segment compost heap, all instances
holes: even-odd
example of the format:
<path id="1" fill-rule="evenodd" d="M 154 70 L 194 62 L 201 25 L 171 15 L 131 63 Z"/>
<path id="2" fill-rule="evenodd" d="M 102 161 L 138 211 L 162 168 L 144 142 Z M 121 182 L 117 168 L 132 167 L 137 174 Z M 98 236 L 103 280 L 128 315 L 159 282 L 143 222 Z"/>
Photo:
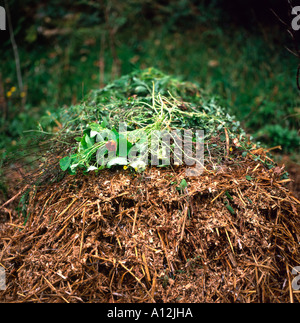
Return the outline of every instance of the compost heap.
<path id="1" fill-rule="evenodd" d="M 292 268 L 300 265 L 300 224 L 299 217 L 300 203 L 285 186 L 289 181 L 283 168 L 274 165 L 267 150 L 253 144 L 234 120 L 212 101 L 206 101 L 195 85 L 180 82 L 152 69 L 124 76 L 101 90 L 93 91 L 83 105 L 61 110 L 61 114 L 54 117 L 61 128 L 48 152 L 43 155 L 53 157 L 43 161 L 29 183 L 28 178 L 20 195 L 19 216 L 6 204 L 5 209 L 10 215 L 9 220 L 0 227 L 1 242 L 0 263 L 6 272 L 6 289 L 0 292 L 0 301 L 8 302 L 193 302 L 299 302 L 300 298 L 293 282 Z M 96 145 L 85 138 L 89 135 L 92 140 L 90 124 L 102 120 L 109 122 L 124 109 L 130 112 L 141 105 L 141 98 L 146 98 L 146 102 L 155 103 L 151 84 L 155 85 L 155 91 L 167 96 L 167 89 L 181 99 L 181 103 L 161 96 L 162 100 L 189 114 L 175 122 L 192 126 L 189 122 L 201 123 L 207 134 L 204 171 L 200 176 L 186 177 L 187 165 L 160 167 L 146 167 L 141 171 L 114 163 L 111 167 L 90 171 L 93 157 L 82 159 L 82 153 Z M 129 116 L 133 123 L 132 132 L 148 118 L 144 115 L 141 121 L 136 119 L 134 114 Z M 70 149 L 76 136 L 82 150 Z M 67 139 L 71 146 L 64 146 Z M 201 111 L 201 120 L 196 118 Z M 117 113 L 112 115 L 115 106 Z M 102 122 L 103 127 L 110 126 Z"/>

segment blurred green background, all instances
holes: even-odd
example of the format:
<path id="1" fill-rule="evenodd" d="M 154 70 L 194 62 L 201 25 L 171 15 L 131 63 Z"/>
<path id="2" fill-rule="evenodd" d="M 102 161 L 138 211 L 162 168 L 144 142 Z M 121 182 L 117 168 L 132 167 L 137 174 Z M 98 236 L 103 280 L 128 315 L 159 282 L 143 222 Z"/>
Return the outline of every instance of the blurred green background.
<path id="1" fill-rule="evenodd" d="M 48 114 L 55 120 L 57 108 L 74 104 L 82 99 L 89 91 L 103 86 L 119 76 L 141 68 L 155 67 L 180 79 L 195 82 L 208 94 L 218 99 L 221 105 L 225 106 L 230 114 L 235 115 L 249 134 L 269 147 L 282 145 L 281 155 L 288 155 L 293 161 L 299 161 L 300 95 L 297 88 L 296 75 L 299 59 L 286 48 L 294 50 L 294 43 L 285 26 L 269 9 L 274 10 L 283 21 L 290 23 L 290 8 L 287 1 L 222 0 L 202 1 L 185 0 L 105 1 L 84 0 L 64 1 L 6 0 L 0 2 L 0 6 L 8 6 L 17 50 L 13 51 L 13 43 L 8 30 L 0 32 L 1 41 L 0 92 L 0 156 L 12 147 L 19 147 L 24 131 L 36 128 L 41 117 Z M 18 60 L 22 82 L 17 78 Z M 19 58 L 14 57 L 17 51 Z"/>

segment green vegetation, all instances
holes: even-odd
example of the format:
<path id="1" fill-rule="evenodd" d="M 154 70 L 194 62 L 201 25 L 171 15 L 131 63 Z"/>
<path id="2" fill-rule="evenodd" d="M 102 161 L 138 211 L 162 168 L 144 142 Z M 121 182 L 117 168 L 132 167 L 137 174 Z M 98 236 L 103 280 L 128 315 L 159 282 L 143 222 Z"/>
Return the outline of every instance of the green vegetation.
<path id="1" fill-rule="evenodd" d="M 37 129 L 39 123 L 44 131 L 59 131 L 66 118 L 58 108 L 63 107 L 69 113 L 81 108 L 82 99 L 93 89 L 102 88 L 122 75 L 153 66 L 168 74 L 177 76 L 180 81 L 189 81 L 198 84 L 200 93 L 206 98 L 214 98 L 217 106 L 221 105 L 226 108 L 229 115 L 234 115 L 240 123 L 253 137 L 269 146 L 281 145 L 284 153 L 291 153 L 296 156 L 299 151 L 300 101 L 295 79 L 297 60 L 284 47 L 290 45 L 283 32 L 276 28 L 257 24 L 247 29 L 239 25 L 234 25 L 221 9 L 220 1 L 211 1 L 209 5 L 204 1 L 196 5 L 189 1 L 175 1 L 162 6 L 158 1 L 142 2 L 131 0 L 127 2 L 109 1 L 75 1 L 71 4 L 54 1 L 46 3 L 24 1 L 22 9 L 18 5 L 18 1 L 10 1 L 10 11 L 14 13 L 13 26 L 19 53 L 24 86 L 22 91 L 18 86 L 15 63 L 9 38 L 4 42 L 0 78 L 2 93 L 1 97 L 6 113 L 0 117 L 0 156 L 4 155 L 6 151 L 21 146 L 20 139 L 25 130 Z M 103 100 L 103 96 L 95 91 L 91 93 L 90 100 Z M 134 94 L 142 94 L 147 89 L 137 83 Z M 86 118 L 85 112 L 91 113 L 87 105 L 80 113 L 80 118 Z M 102 102 L 103 106 L 109 103 L 110 98 Z M 126 93 L 128 97 L 134 93 Z"/>
<path id="2" fill-rule="evenodd" d="M 148 163 L 147 156 L 151 154 L 157 156 L 158 159 L 163 160 L 163 151 L 152 151 L 151 142 L 157 140 L 160 146 L 162 138 L 157 139 L 158 133 L 168 132 L 172 141 L 171 152 L 173 153 L 176 147 L 178 133 L 172 133 L 172 130 L 182 131 L 186 129 L 204 130 L 204 139 L 207 144 L 213 137 L 218 138 L 217 142 L 209 142 L 210 150 L 223 150 L 218 141 L 225 142 L 226 138 L 225 129 L 229 138 L 243 144 L 245 149 L 247 139 L 245 132 L 241 129 L 240 124 L 222 108 L 218 106 L 213 98 L 207 98 L 199 90 L 195 84 L 180 81 L 175 78 L 168 76 L 153 68 L 144 70 L 126 75 L 116 80 L 100 90 L 93 91 L 83 100 L 82 104 L 72 106 L 67 110 L 58 110 L 57 118 L 62 122 L 60 136 L 64 134 L 72 135 L 78 143 L 73 154 L 62 159 L 60 165 L 63 171 L 69 170 L 70 174 L 75 174 L 77 168 L 82 168 L 86 171 L 97 170 L 116 165 L 128 165 L 136 169 L 142 170 Z M 132 147 L 138 150 L 140 155 L 130 163 L 127 159 L 128 153 Z M 96 155 L 100 152 L 102 156 L 106 156 L 111 150 L 110 159 L 106 165 L 97 159 Z M 126 151 L 119 152 L 119 144 L 122 139 L 127 147 Z M 126 124 L 126 131 L 121 132 L 119 128 L 120 123 Z M 51 115 L 47 120 L 51 121 Z"/>

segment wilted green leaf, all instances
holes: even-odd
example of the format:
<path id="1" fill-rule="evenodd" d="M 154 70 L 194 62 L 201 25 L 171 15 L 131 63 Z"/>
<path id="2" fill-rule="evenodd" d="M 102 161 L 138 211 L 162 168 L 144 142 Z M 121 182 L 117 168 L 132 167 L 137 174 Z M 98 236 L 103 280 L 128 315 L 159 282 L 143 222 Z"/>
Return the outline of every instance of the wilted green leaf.
<path id="1" fill-rule="evenodd" d="M 110 168 L 111 166 L 118 165 L 127 165 L 128 163 L 127 158 L 121 157 L 114 157 L 116 158 L 112 158 L 107 164 L 107 167 Z"/>
<path id="2" fill-rule="evenodd" d="M 188 185 L 185 179 L 182 179 L 181 183 L 179 185 L 176 189 L 180 191 L 184 191 L 185 187 L 186 189 Z"/>
<path id="3" fill-rule="evenodd" d="M 66 157 L 65 157 L 62 159 L 61 159 L 59 163 L 60 163 L 60 168 L 64 171 L 66 171 L 69 167 L 71 162 L 71 158 L 68 156 Z"/>
<path id="4" fill-rule="evenodd" d="M 87 147 L 90 148 L 93 146 L 93 143 L 88 135 L 86 133 L 85 138 L 85 142 L 87 143 Z"/>

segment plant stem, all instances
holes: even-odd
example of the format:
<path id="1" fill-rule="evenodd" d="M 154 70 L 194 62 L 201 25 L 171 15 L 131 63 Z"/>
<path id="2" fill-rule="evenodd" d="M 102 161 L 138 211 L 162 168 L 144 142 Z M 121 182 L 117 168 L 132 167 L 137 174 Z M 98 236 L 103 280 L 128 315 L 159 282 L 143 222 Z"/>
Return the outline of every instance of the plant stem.
<path id="1" fill-rule="evenodd" d="M 12 23 L 10 13 L 8 4 L 7 0 L 5 0 L 5 7 L 7 15 L 8 21 L 9 32 L 15 59 L 16 69 L 17 76 L 19 88 L 20 92 L 23 92 L 23 83 L 21 71 L 20 62 L 17 45 L 15 40 Z"/>

